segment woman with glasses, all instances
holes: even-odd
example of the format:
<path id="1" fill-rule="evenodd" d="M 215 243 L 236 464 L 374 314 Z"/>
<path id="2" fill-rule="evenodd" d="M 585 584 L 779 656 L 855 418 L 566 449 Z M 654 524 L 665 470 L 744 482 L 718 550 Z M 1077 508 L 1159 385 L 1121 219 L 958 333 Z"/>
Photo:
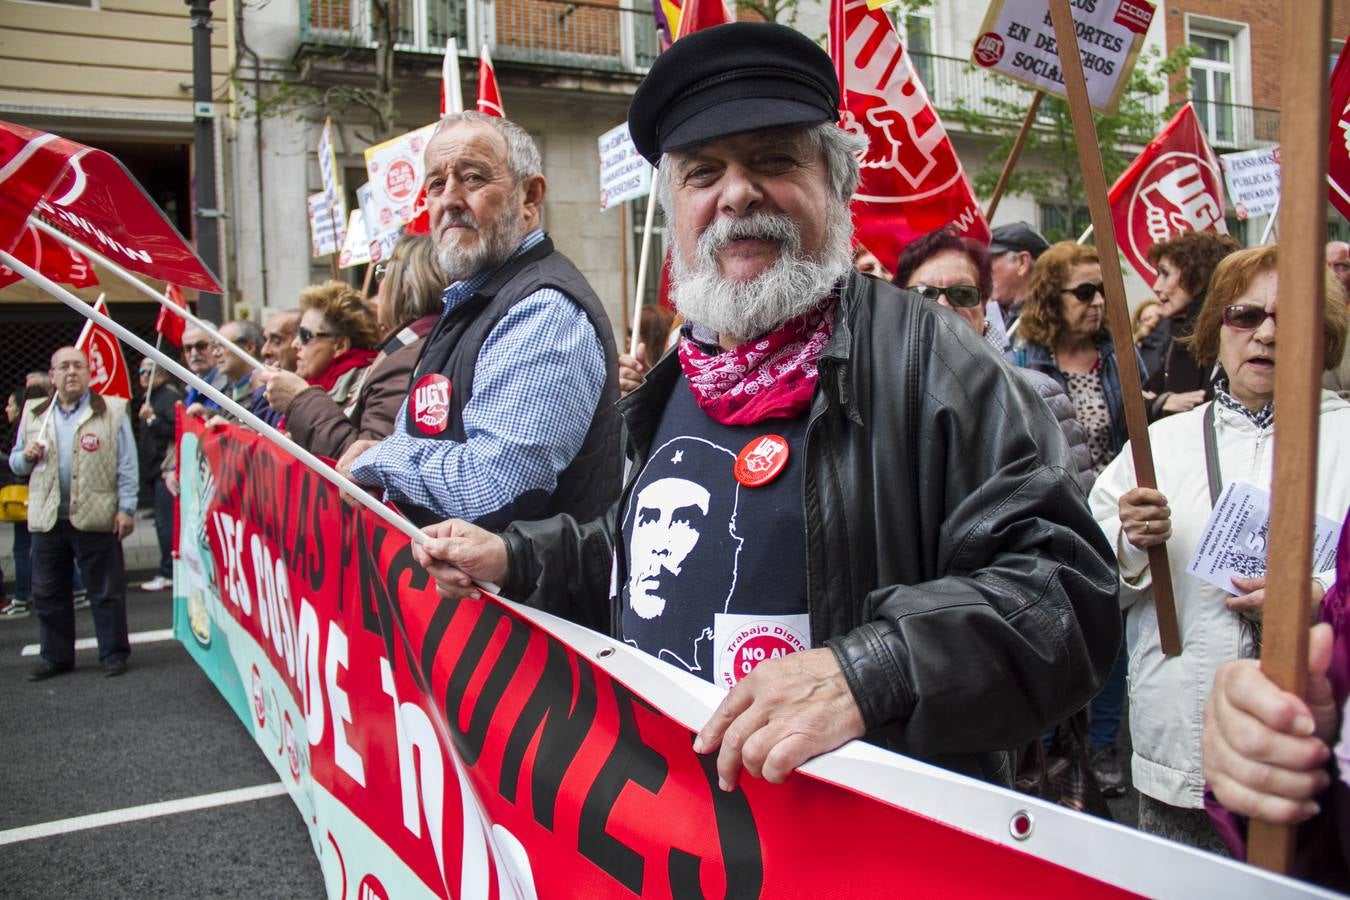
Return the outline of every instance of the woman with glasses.
<path id="1" fill-rule="evenodd" d="M 442 310 L 441 296 L 447 280 L 436 260 L 434 242 L 428 235 L 402 237 L 386 262 L 377 266 L 376 324 L 385 338 L 357 390 L 344 402 L 329 392 L 313 388 L 296 393 L 287 407 L 287 429 L 293 438 L 313 452 L 336 460 L 355 440 L 379 440 L 391 434 L 399 408 L 406 397 L 410 379 L 425 340 Z M 297 341 L 305 336 L 316 310 L 306 309 L 301 321 Z M 269 378 L 268 395 L 281 395 L 289 385 Z M 302 345 L 298 364 L 305 366 L 310 346 L 319 351 L 317 339 Z"/>
<path id="2" fill-rule="evenodd" d="M 1227 485 L 1239 482 L 1267 495 L 1271 489 L 1278 285 L 1276 246 L 1236 251 L 1218 264 L 1185 348 L 1201 366 L 1220 366 L 1214 400 L 1155 423 L 1149 429 L 1158 490 L 1139 488 L 1129 453 L 1123 453 L 1101 474 L 1089 498 L 1094 514 L 1118 556 L 1129 646 L 1130 727 L 1134 753 L 1131 770 L 1140 796 L 1139 823 L 1143 830 L 1220 852 L 1223 848 L 1204 810 L 1201 742 L 1203 709 L 1221 663 L 1258 655 L 1265 578 L 1234 578 L 1227 592 L 1187 572 L 1216 501 Z M 1339 523 L 1350 505 L 1350 403 L 1323 391 L 1317 471 L 1306 475 L 1315 480 L 1317 513 Z M 1181 656 L 1163 656 L 1159 640 L 1147 550 L 1166 544 L 1183 648 Z M 1323 321 L 1324 351 L 1328 360 L 1339 360 L 1349 324 L 1342 290 L 1328 272 Z M 1265 549 L 1249 542 L 1247 547 L 1221 548 L 1238 571 L 1265 572 Z M 1332 571 L 1313 574 L 1313 599 L 1319 599 L 1335 577 Z"/>
<path id="3" fill-rule="evenodd" d="M 907 245 L 899 257 L 894 283 L 929 301 L 951 309 L 964 320 L 998 353 L 1002 354 L 1002 336 L 989 328 L 984 311 L 992 291 L 992 269 L 989 254 L 982 244 L 962 238 L 949 227 L 930 232 Z M 1051 378 L 1035 371 L 1019 368 L 1019 373 L 1046 402 L 1057 421 L 1069 445 L 1084 491 L 1090 488 L 1093 475 L 1084 431 L 1063 388 Z"/>

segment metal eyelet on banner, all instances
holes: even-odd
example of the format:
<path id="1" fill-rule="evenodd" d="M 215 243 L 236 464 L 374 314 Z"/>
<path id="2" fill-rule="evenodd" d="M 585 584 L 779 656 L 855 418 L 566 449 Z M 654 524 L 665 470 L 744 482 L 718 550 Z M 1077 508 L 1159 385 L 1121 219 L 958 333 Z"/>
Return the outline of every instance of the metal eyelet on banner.
<path id="1" fill-rule="evenodd" d="M 603 659 L 613 655 L 615 652 L 614 648 L 607 647 L 599 650 L 596 654 L 598 659 Z"/>
<path id="2" fill-rule="evenodd" d="M 1028 839 L 1034 831 L 1035 819 L 1029 811 L 1022 809 L 1014 813 L 1009 822 L 1009 830 L 1011 835 L 1015 840 L 1024 841 Z"/>

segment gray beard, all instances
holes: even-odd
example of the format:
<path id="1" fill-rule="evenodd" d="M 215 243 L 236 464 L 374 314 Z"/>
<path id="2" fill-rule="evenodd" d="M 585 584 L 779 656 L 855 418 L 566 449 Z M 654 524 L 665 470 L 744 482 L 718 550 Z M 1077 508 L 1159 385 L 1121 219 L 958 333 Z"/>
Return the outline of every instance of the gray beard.
<path id="1" fill-rule="evenodd" d="M 451 282 L 462 281 L 481 271 L 494 269 L 508 259 L 524 237 L 523 224 L 518 218 L 512 218 L 514 205 L 507 206 L 496 218 L 479 224 L 471 213 L 449 214 L 439 223 L 434 235 L 437 261 Z M 470 224 L 478 228 L 480 240 L 473 248 L 466 249 L 454 244 L 443 244 L 442 239 L 450 224 Z"/>
<path id="2" fill-rule="evenodd" d="M 764 335 L 813 308 L 852 267 L 849 245 L 851 227 L 846 208 L 842 214 L 832 208 L 828 213 L 826 246 L 819 262 L 803 256 L 799 228 L 788 215 L 757 212 L 742 218 L 720 218 L 699 237 L 693 265 L 685 262 L 678 251 L 672 254 L 672 299 L 677 309 L 691 322 L 741 343 Z M 753 238 L 777 241 L 781 247 L 778 261 L 751 281 L 737 282 L 725 279 L 718 270 L 717 252 L 731 240 Z"/>

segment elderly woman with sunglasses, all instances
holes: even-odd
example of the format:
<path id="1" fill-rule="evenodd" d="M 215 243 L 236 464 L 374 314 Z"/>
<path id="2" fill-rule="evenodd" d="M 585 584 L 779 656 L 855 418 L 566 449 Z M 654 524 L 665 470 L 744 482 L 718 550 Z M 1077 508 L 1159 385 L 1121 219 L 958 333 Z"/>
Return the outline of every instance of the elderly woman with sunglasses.
<path id="1" fill-rule="evenodd" d="M 1129 642 L 1130 725 L 1134 752 L 1132 771 L 1140 797 L 1139 825 L 1143 830 L 1217 851 L 1223 848 L 1203 809 L 1202 713 L 1219 667 L 1229 660 L 1257 656 L 1264 578 L 1237 578 L 1228 592 L 1187 573 L 1216 500 L 1225 486 L 1238 481 L 1265 493 L 1272 490 L 1273 401 L 1276 359 L 1277 248 L 1268 246 L 1234 252 L 1218 264 L 1186 348 L 1202 366 L 1221 365 L 1213 401 L 1154 423 L 1149 429 L 1158 490 L 1138 488 L 1129 453 L 1123 453 L 1102 473 L 1090 496 L 1091 509 L 1118 555 Z M 1316 512 L 1339 523 L 1350 505 L 1350 403 L 1322 392 L 1318 467 L 1306 476 L 1316 481 Z M 1167 545 L 1183 650 L 1181 656 L 1164 657 L 1159 641 L 1147 550 L 1158 544 Z M 1347 318 L 1342 291 L 1328 273 L 1323 333 L 1325 358 L 1338 361 L 1346 340 Z M 1313 596 L 1320 600 L 1334 573 L 1315 574 Z"/>
<path id="2" fill-rule="evenodd" d="M 984 245 L 960 237 L 949 227 L 929 232 L 906 246 L 899 258 L 893 282 L 925 299 L 950 309 L 968 323 L 998 354 L 1002 354 L 1003 335 L 991 328 L 985 317 L 985 309 L 992 292 L 993 279 L 990 257 Z M 1093 477 L 1085 432 L 1075 416 L 1074 408 L 1063 388 L 1052 378 L 1028 369 L 1017 370 L 1046 402 L 1061 428 L 1078 469 L 1080 482 L 1085 492 L 1090 488 Z"/>
<path id="3" fill-rule="evenodd" d="M 273 409 L 288 416 L 295 399 L 304 391 L 315 389 L 325 393 L 342 408 L 355 399 L 368 369 L 376 358 L 379 337 L 375 318 L 368 304 L 355 289 L 337 280 L 304 289 L 300 295 L 301 318 L 293 344 L 297 351 L 297 368 L 295 373 L 276 370 L 260 373 L 255 380 L 264 387 L 264 397 Z"/>

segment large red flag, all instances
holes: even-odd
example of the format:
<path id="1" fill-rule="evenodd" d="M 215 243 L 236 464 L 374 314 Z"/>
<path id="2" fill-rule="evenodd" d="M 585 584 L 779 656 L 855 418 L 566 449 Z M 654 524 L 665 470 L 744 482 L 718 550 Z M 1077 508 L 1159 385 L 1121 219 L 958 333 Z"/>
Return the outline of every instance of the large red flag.
<path id="1" fill-rule="evenodd" d="M 130 400 L 131 396 L 129 371 L 119 343 L 113 334 L 91 320 L 87 320 L 74 346 L 84 352 L 90 367 L 90 389 L 100 395 Z M 94 306 L 95 311 L 108 315 L 108 309 L 101 296 Z"/>
<path id="2" fill-rule="evenodd" d="M 723 0 L 684 0 L 680 11 L 679 24 L 675 37 L 677 39 L 707 28 L 730 23 L 735 20 L 728 10 Z"/>
<path id="3" fill-rule="evenodd" d="M 161 305 L 156 322 L 156 331 L 176 347 L 181 347 L 183 334 L 185 329 L 185 319 Z M 176 285 L 171 284 L 166 287 L 165 294 L 166 298 L 181 309 L 188 310 L 188 305 L 181 289 Z"/>
<path id="4" fill-rule="evenodd" d="M 1328 160 L 1328 177 L 1330 198 L 1337 211 L 1350 220 L 1350 48 L 1350 42 L 1342 49 L 1332 73 L 1330 88 L 1330 142 Z"/>
<path id="5" fill-rule="evenodd" d="M 1151 285 L 1158 273 L 1146 257 L 1150 246 L 1189 231 L 1213 231 L 1226 234 L 1221 170 L 1217 158 L 1207 141 L 1192 105 L 1188 102 L 1144 149 L 1112 186 L 1108 194 L 1119 248 L 1142 278 Z"/>
<path id="6" fill-rule="evenodd" d="M 493 65 L 487 45 L 483 43 L 480 55 L 478 91 L 477 98 L 477 111 L 486 115 L 504 117 L 504 109 Z"/>
<path id="7" fill-rule="evenodd" d="M 56 282 L 69 284 L 79 288 L 92 286 L 99 283 L 93 268 L 85 257 L 29 223 L 21 232 L 11 252 L 18 260 L 32 267 Z M 21 280 L 21 275 L 0 263 L 0 289 Z"/>
<path id="8" fill-rule="evenodd" d="M 841 86 L 840 127 L 866 138 L 869 146 L 862 161 L 862 179 L 851 203 L 857 239 L 893 272 L 901 251 L 913 238 L 950 224 L 963 236 L 985 242 L 990 238 L 989 227 L 953 146 L 885 11 L 869 9 L 866 0 L 832 0 L 829 45 Z"/>

